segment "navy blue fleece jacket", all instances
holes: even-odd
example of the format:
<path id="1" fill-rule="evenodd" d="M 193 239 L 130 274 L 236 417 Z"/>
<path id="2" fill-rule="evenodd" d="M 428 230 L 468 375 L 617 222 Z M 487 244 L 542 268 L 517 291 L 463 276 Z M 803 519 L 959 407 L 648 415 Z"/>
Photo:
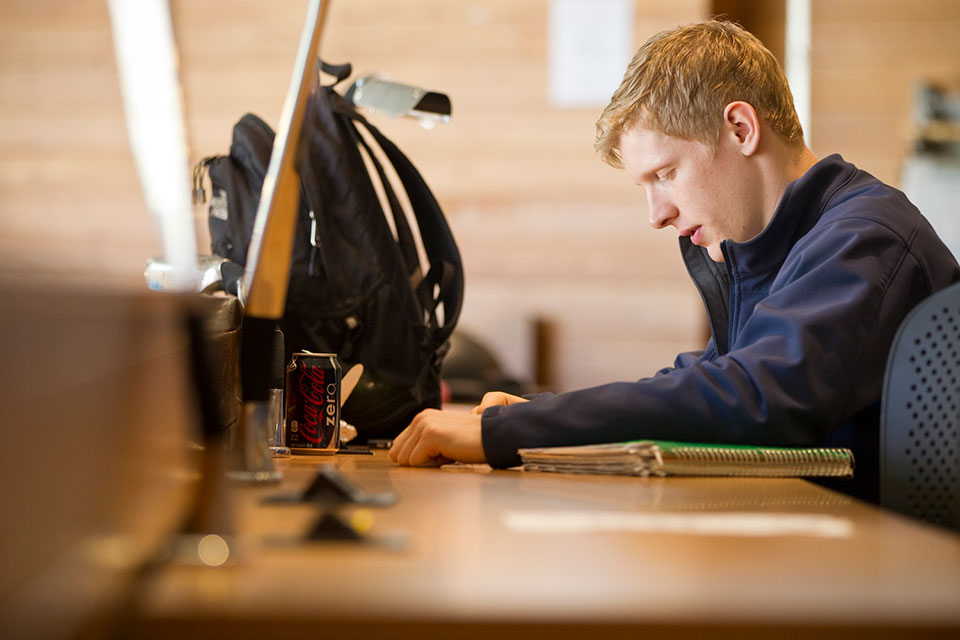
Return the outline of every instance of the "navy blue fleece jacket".
<path id="1" fill-rule="evenodd" d="M 910 309 L 927 296 L 960 278 L 959 265 L 922 215 L 903 194 L 834 155 L 817 162 L 805 175 L 788 185 L 771 221 L 761 234 L 746 243 L 722 242 L 725 263 L 714 263 L 702 248 L 681 237 L 681 249 L 690 274 L 704 299 L 712 334 L 705 351 L 678 355 L 674 366 L 635 382 L 620 382 L 539 398 L 527 403 L 486 409 L 482 419 L 482 439 L 487 460 L 494 468 L 519 465 L 518 448 L 611 442 L 643 438 L 779 446 L 843 446 L 853 449 L 858 465 L 854 483 L 837 488 L 876 501 L 880 394 L 888 351 L 897 328 Z"/>

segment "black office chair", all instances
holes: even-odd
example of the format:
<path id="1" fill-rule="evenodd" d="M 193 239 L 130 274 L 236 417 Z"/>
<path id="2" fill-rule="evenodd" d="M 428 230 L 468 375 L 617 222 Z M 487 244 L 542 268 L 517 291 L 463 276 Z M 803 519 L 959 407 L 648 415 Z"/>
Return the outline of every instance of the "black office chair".
<path id="1" fill-rule="evenodd" d="M 900 327 L 892 345 L 886 369 L 882 401 L 880 448 L 880 499 L 883 507 L 960 531 L 960 282 L 930 296 L 911 311 Z"/>

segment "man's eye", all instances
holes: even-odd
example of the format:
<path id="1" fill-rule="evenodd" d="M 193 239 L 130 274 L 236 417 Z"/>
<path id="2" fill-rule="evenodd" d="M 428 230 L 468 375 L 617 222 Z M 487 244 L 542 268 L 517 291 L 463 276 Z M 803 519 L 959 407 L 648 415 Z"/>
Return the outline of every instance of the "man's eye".
<path id="1" fill-rule="evenodd" d="M 663 181 L 672 179 L 674 177 L 675 171 L 674 169 L 670 169 L 657 174 L 658 181 Z"/>

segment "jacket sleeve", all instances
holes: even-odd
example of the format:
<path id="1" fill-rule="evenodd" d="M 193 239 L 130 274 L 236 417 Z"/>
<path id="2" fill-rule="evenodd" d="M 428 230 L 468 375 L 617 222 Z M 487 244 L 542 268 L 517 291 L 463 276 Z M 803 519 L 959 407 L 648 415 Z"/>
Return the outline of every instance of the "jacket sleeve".
<path id="1" fill-rule="evenodd" d="M 673 366 L 662 369 L 655 375 L 660 375 L 665 374 L 677 369 L 682 369 L 693 365 L 699 362 L 712 359 L 716 357 L 716 352 L 715 343 L 712 337 L 711 337 L 706 348 L 703 350 L 687 352 L 683 352 L 677 355 Z"/>
<path id="2" fill-rule="evenodd" d="M 519 465 L 518 448 L 612 442 L 644 438 L 806 447 L 822 442 L 838 423 L 879 399 L 886 354 L 901 320 L 912 307 L 929 293 L 922 270 L 902 238 L 870 221 L 849 218 L 811 232 L 794 246 L 770 287 L 731 342 L 731 350 L 719 357 L 710 348 L 697 359 L 679 356 L 677 366 L 636 382 L 618 382 L 485 411 L 482 420 L 483 445 L 488 462 L 496 468 Z"/>

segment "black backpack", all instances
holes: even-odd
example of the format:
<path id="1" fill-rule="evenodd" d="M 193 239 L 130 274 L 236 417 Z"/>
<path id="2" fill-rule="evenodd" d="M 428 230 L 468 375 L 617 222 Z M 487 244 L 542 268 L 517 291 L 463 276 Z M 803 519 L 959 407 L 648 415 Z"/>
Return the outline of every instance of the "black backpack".
<path id="1" fill-rule="evenodd" d="M 338 79 L 330 86 L 320 86 L 310 99 L 305 117 L 300 158 L 301 194 L 285 313 L 279 324 L 284 336 L 285 362 L 294 351 L 336 352 L 345 371 L 356 363 L 364 364 L 364 374 L 349 401 L 343 407 L 343 418 L 358 428 L 359 440 L 395 437 L 422 408 L 440 408 L 440 367 L 462 306 L 464 283 L 460 255 L 442 210 L 412 162 L 333 88 L 350 74 L 350 65 L 322 67 Z M 201 191 L 203 171 L 208 171 L 213 190 L 208 216 L 213 252 L 240 266 L 245 263 L 260 195 L 273 144 L 274 131 L 256 115 L 245 114 L 234 127 L 230 155 L 202 159 L 193 173 Z M 392 165 L 403 186 L 414 215 L 427 265 L 423 275 L 415 236 L 382 164 L 358 128 L 364 127 Z M 371 161 L 390 207 L 391 230 L 363 158 L 364 152 Z M 222 268 L 228 291 L 231 270 L 229 262 Z M 237 265 L 233 271 L 234 280 L 243 270 Z"/>

